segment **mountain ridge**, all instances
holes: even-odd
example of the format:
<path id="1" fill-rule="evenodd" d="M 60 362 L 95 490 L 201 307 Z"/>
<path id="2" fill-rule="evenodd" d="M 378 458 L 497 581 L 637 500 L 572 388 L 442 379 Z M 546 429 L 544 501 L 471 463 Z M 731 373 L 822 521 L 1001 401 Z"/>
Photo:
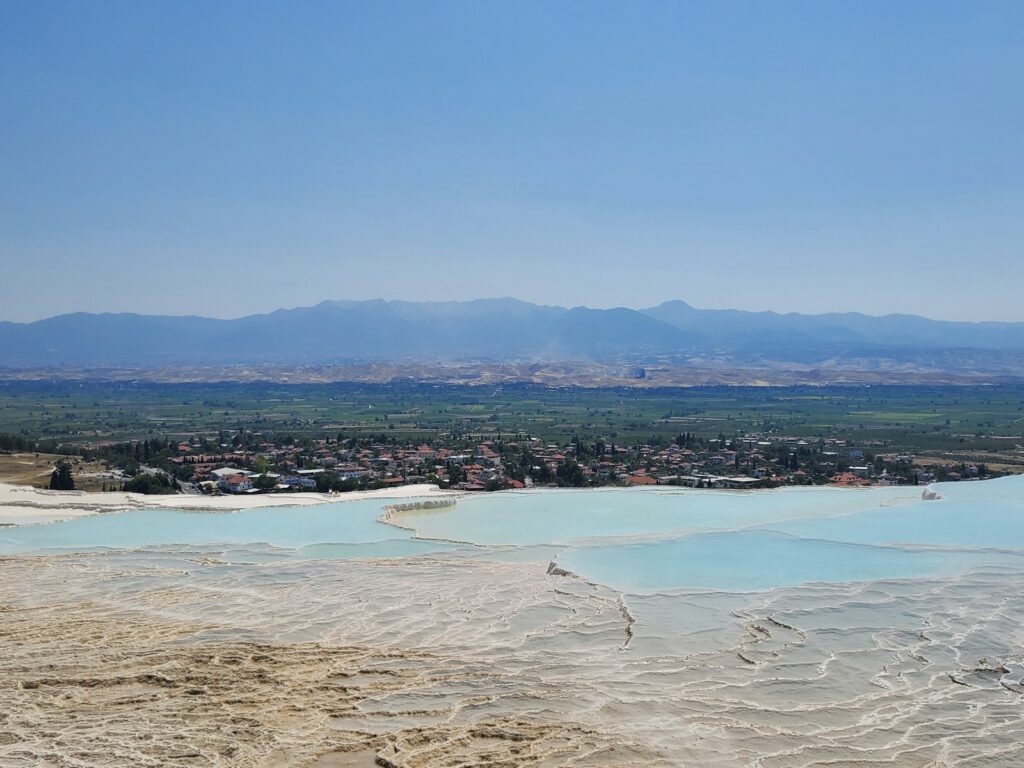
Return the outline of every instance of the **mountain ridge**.
<path id="1" fill-rule="evenodd" d="M 287 308 L 230 319 L 133 313 L 68 313 L 28 323 L 0 322 L 0 366 L 318 363 L 384 360 L 603 360 L 684 362 L 689 358 L 709 358 L 747 364 L 778 360 L 804 364 L 845 359 L 907 361 L 944 352 L 957 359 L 970 359 L 969 351 L 1024 356 L 1024 323 L 946 321 L 898 313 L 876 316 L 853 312 L 816 315 L 722 309 L 698 309 L 679 299 L 642 309 L 570 307 L 536 304 L 508 297 L 459 301 L 327 300 L 311 306 Z"/>

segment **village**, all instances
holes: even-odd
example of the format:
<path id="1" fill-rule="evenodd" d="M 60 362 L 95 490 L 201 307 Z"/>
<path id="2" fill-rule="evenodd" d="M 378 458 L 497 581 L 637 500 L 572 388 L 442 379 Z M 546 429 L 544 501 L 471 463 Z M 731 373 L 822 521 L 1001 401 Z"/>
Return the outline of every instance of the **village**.
<path id="1" fill-rule="evenodd" d="M 755 434 L 733 437 L 703 438 L 684 433 L 671 442 L 622 446 L 603 442 L 585 443 L 575 439 L 563 444 L 531 438 L 461 440 L 448 445 L 400 443 L 391 439 L 332 438 L 276 441 L 256 433 L 239 434 L 214 447 L 204 439 L 168 444 L 166 468 L 176 481 L 195 492 L 241 494 L 304 491 L 339 492 L 423 483 L 469 492 L 545 487 L 642 486 L 665 485 L 728 489 L 768 488 L 789 485 L 923 485 L 939 480 L 970 479 L 990 475 L 986 467 L 959 463 L 922 466 L 910 455 L 885 454 L 885 445 L 853 447 L 838 439 L 807 440 L 795 437 Z"/>

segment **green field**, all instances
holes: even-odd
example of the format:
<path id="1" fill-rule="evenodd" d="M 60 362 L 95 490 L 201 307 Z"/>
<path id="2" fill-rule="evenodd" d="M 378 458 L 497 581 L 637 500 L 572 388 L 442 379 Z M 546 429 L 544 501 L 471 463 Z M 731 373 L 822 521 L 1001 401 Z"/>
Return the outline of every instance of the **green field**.
<path id="1" fill-rule="evenodd" d="M 705 437 L 751 433 L 846 439 L 852 444 L 881 445 L 892 451 L 984 451 L 1014 457 L 1024 429 L 1024 387 L 890 387 L 619 389 L 546 388 L 533 385 L 486 387 L 407 384 L 359 385 L 178 384 L 78 382 L 0 382 L 0 431 L 79 446 L 100 441 L 139 439 L 155 435 L 177 438 L 240 429 L 298 436 L 384 435 L 398 439 L 473 439 L 490 436 L 528 435 L 549 441 L 604 439 L 626 444 L 690 433 Z"/>

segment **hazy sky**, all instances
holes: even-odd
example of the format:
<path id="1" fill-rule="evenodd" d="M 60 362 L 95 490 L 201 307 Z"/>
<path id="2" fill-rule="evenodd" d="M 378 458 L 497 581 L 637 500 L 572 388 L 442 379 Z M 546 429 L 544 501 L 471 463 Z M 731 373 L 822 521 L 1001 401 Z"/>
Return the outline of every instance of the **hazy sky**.
<path id="1" fill-rule="evenodd" d="M 914 312 L 942 318 L 1024 320 L 1024 2 L 626 2 L 222 2 L 55 2 L 6 0 L 0 11 L 0 319 L 30 320 L 75 309 L 231 316 L 335 298 L 459 299 L 507 295 L 550 304 L 641 307 L 680 297 L 697 306 L 802 311 Z"/>

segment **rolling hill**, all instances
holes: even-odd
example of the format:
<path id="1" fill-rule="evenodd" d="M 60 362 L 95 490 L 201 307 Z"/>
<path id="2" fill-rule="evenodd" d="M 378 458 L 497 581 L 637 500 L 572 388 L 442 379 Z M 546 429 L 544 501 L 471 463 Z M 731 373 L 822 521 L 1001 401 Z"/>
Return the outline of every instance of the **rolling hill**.
<path id="1" fill-rule="evenodd" d="M 461 302 L 337 301 L 226 320 L 198 317 L 74 313 L 29 323 L 0 322 L 0 367 L 154 365 L 313 364 L 389 360 L 506 362 L 536 360 L 576 360 L 685 363 L 690 360 L 720 364 L 771 366 L 783 363 L 866 368 L 878 365 L 1014 368 L 1024 357 L 1024 323 L 974 323 L 939 321 L 908 315 L 869 316 L 854 313 L 814 315 L 697 309 L 680 300 L 641 310 L 546 306 L 505 298 Z"/>

